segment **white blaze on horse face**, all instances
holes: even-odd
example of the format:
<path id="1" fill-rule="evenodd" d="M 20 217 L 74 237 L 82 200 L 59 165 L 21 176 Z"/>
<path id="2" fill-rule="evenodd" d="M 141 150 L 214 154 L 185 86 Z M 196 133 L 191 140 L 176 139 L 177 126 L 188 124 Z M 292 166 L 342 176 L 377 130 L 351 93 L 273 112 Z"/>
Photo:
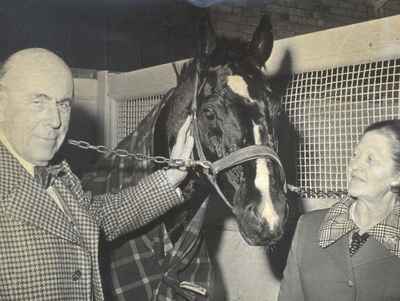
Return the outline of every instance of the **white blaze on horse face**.
<path id="1" fill-rule="evenodd" d="M 266 159 L 256 159 L 256 174 L 254 186 L 259 190 L 262 200 L 261 212 L 262 217 L 269 223 L 271 230 L 275 229 L 278 225 L 279 221 L 279 217 L 274 208 L 271 196 L 270 189 L 270 183 L 269 179 L 270 173 L 268 169 Z M 240 76 L 236 75 L 231 75 L 233 76 L 228 76 L 227 83 L 230 89 L 237 94 L 247 99 L 251 102 L 255 102 L 255 100 L 250 97 L 247 84 L 244 79 Z M 262 144 L 260 126 L 256 124 L 252 120 L 253 128 L 253 132 L 255 144 L 258 145 Z"/>

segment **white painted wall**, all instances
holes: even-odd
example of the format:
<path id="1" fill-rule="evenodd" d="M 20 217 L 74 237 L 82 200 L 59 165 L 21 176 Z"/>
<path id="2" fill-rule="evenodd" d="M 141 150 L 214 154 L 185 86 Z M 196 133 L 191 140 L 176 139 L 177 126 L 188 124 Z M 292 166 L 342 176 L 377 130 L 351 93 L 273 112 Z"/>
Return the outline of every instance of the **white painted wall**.
<path id="1" fill-rule="evenodd" d="M 96 117 L 98 116 L 98 83 L 96 79 L 74 78 L 74 102 L 75 100 L 74 106 L 86 112 L 91 116 Z"/>
<path id="2" fill-rule="evenodd" d="M 331 29 L 308 34 L 301 35 L 276 41 L 271 56 L 265 65 L 268 75 L 274 75 L 280 71 L 281 62 L 285 59 L 285 55 L 290 54 L 291 60 L 291 69 L 292 73 L 297 73 L 323 69 L 352 64 L 357 64 L 386 59 L 398 58 L 400 53 L 400 15 L 375 20 Z"/>

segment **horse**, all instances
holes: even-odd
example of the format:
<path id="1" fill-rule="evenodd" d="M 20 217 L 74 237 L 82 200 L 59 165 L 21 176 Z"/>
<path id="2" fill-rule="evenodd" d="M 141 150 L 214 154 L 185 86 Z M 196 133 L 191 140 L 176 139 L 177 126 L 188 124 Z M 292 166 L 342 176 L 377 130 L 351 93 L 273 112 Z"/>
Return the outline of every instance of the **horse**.
<path id="1" fill-rule="evenodd" d="M 249 245 L 271 245 L 282 236 L 288 210 L 285 189 L 285 177 L 282 165 L 276 152 L 277 140 L 276 128 L 282 109 L 280 102 L 274 97 L 263 66 L 272 52 L 273 38 L 269 17 L 264 16 L 257 27 L 250 42 L 216 36 L 209 21 L 201 23 L 199 52 L 195 58 L 184 64 L 177 80 L 177 86 L 167 93 L 160 103 L 154 107 L 139 125 L 136 130 L 121 141 L 117 147 L 124 156 L 117 156 L 116 152 L 101 159 L 94 172 L 85 177 L 84 187 L 98 193 L 108 192 L 135 184 L 146 175 L 170 163 L 167 159 L 176 138 L 178 130 L 188 115 L 193 115 L 193 133 L 195 140 L 194 158 L 196 163 L 181 188 L 187 202 L 149 225 L 106 246 L 104 252 L 110 255 L 109 271 L 102 271 L 111 277 L 104 280 L 106 286 L 111 285 L 111 300 L 209 300 L 212 296 L 212 267 L 201 228 L 207 213 L 213 203 L 223 200 L 231 210 L 237 221 L 240 234 Z M 134 156 L 127 156 L 128 152 Z"/>

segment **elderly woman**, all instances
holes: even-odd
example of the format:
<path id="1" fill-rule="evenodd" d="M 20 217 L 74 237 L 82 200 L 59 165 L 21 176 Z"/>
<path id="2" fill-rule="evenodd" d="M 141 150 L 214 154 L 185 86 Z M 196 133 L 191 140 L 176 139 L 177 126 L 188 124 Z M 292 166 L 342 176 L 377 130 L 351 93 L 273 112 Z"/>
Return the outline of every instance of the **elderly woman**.
<path id="1" fill-rule="evenodd" d="M 399 199 L 400 171 L 400 120 L 387 120 L 370 125 L 365 131 L 349 164 L 348 177 L 348 196 L 328 209 L 313 211 L 302 216 L 299 220 L 281 285 L 279 301 L 317 301 L 340 300 L 375 301 L 400 300 L 400 203 Z"/>

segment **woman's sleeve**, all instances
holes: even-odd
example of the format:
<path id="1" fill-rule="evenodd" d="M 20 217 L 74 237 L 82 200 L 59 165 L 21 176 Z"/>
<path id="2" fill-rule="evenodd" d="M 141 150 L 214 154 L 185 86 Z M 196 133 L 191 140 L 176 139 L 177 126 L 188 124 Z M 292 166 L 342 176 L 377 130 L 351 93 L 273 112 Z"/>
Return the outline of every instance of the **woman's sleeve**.
<path id="1" fill-rule="evenodd" d="M 302 285 L 300 274 L 299 262 L 298 259 L 301 258 L 300 254 L 301 250 L 302 234 L 301 236 L 303 225 L 301 216 L 298 221 L 288 257 L 286 266 L 284 272 L 283 278 L 281 282 L 280 290 L 279 294 L 278 301 L 305 301 Z"/>

